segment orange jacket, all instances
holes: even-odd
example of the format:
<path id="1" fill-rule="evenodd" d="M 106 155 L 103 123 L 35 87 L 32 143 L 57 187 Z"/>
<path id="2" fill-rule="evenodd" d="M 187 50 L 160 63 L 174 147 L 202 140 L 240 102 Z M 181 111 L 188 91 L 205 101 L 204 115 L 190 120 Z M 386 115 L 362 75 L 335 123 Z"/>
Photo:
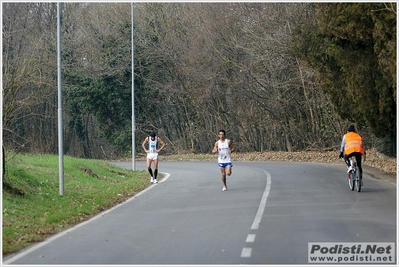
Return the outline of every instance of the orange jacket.
<path id="1" fill-rule="evenodd" d="M 354 132 L 349 132 L 344 136 L 345 138 L 345 143 L 344 152 L 347 156 L 348 155 L 354 152 L 359 152 L 363 155 L 364 153 L 362 141 L 362 137 L 358 134 Z"/>

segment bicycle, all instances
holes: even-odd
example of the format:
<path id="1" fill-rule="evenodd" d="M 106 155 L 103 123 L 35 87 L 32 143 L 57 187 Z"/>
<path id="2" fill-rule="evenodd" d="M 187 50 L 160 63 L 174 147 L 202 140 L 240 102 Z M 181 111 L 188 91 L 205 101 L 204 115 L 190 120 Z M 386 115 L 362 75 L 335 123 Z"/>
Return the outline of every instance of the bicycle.
<path id="1" fill-rule="evenodd" d="M 362 181 L 359 177 L 358 169 L 356 161 L 352 160 L 351 156 L 349 159 L 352 170 L 348 173 L 348 181 L 349 187 L 353 192 L 356 186 L 357 191 L 359 192 L 361 191 Z"/>

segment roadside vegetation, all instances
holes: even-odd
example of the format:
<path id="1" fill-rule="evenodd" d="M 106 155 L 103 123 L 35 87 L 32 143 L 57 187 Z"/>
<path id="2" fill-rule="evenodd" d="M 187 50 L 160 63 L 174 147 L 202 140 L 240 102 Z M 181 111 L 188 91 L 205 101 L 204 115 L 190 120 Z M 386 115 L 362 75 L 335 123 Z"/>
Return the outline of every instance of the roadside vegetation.
<path id="1" fill-rule="evenodd" d="M 69 227 L 86 220 L 92 216 L 121 202 L 147 187 L 149 183 L 148 174 L 143 171 L 133 171 L 119 168 L 105 161 L 97 160 L 80 159 L 64 156 L 64 194 L 60 197 L 59 186 L 58 155 L 50 155 L 18 154 L 8 162 L 4 179 L 9 186 L 3 186 L 3 196 L 2 200 L 3 206 L 2 214 L 3 232 L 3 256 L 17 251 L 36 242 L 42 241 L 47 237 Z"/>
<path id="2" fill-rule="evenodd" d="M 354 124 L 368 147 L 373 147 L 390 156 L 396 156 L 396 73 L 396 3 L 276 3 L 270 2 L 250 3 L 155 3 L 90 3 L 60 2 L 63 110 L 65 142 L 64 153 L 75 157 L 103 159 L 107 160 L 129 155 L 132 148 L 132 74 L 134 78 L 134 111 L 137 142 L 142 142 L 153 129 L 168 144 L 164 153 L 177 154 L 184 152 L 205 153 L 211 150 L 219 129 L 224 129 L 241 152 L 324 150 L 334 148 L 350 124 Z M 57 108 L 57 3 L 4 2 L 3 8 L 3 140 L 6 153 L 16 150 L 35 153 L 57 154 L 57 140 L 58 119 Z M 134 37 L 134 74 L 132 70 L 132 29 Z"/>

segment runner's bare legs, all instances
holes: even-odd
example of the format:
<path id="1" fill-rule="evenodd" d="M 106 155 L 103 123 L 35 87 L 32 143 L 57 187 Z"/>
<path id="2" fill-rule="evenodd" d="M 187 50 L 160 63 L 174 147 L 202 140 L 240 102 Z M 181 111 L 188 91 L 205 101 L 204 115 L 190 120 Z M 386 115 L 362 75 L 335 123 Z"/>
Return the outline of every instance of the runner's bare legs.
<path id="1" fill-rule="evenodd" d="M 153 160 L 154 159 L 147 158 L 147 168 L 150 172 L 151 176 L 155 179 L 157 179 L 158 169 L 158 158 Z M 152 172 L 151 165 L 153 161 L 154 163 L 154 172 Z"/>
<path id="2" fill-rule="evenodd" d="M 227 188 L 226 179 L 226 172 L 225 168 L 220 168 L 222 175 L 222 181 L 224 185 L 225 188 Z"/>
<path id="3" fill-rule="evenodd" d="M 222 174 L 222 181 L 223 183 L 225 188 L 227 188 L 227 184 L 226 175 L 229 176 L 232 174 L 232 167 L 230 166 L 226 166 L 226 168 L 222 168 L 220 169 Z"/>
<path id="4" fill-rule="evenodd" d="M 232 173 L 232 166 L 226 166 L 226 172 L 227 176 L 230 176 Z"/>

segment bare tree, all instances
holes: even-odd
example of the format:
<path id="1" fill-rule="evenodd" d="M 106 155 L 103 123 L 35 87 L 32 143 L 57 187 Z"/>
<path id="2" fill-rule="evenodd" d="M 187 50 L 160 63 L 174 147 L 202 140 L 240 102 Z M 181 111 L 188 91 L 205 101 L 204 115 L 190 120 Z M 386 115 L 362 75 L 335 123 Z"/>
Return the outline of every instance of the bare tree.
<path id="1" fill-rule="evenodd" d="M 170 153 L 210 151 L 219 129 L 224 128 L 237 145 L 240 151 L 250 151 L 310 149 L 334 146 L 336 131 L 340 132 L 341 123 L 328 99 L 320 90 L 313 69 L 291 55 L 289 47 L 295 27 L 315 18 L 312 3 L 136 3 L 134 8 L 135 92 L 137 140 L 144 138 L 151 129 L 168 138 Z M 108 141 L 101 137 L 110 126 L 97 118 L 95 112 L 81 102 L 90 86 L 93 91 L 103 77 L 112 77 L 112 87 L 98 94 L 111 94 L 123 91 L 125 97 L 112 108 L 114 116 L 119 112 L 126 124 L 120 128 L 120 137 L 126 139 L 131 133 L 129 107 L 131 100 L 128 93 L 131 85 L 131 3 L 62 3 L 62 31 L 63 89 L 65 97 L 65 151 L 72 155 L 87 157 L 103 157 L 115 152 Z M 57 151 L 56 132 L 56 74 L 55 5 L 50 3 L 5 3 L 3 11 L 3 67 L 4 119 L 6 144 L 28 144 L 37 151 L 52 152 Z M 105 109 L 110 104 L 103 100 Z"/>
<path id="2" fill-rule="evenodd" d="M 54 112 L 52 112 L 55 80 L 54 73 L 51 68 L 55 69 L 55 62 L 50 55 L 55 45 L 46 33 L 50 23 L 54 17 L 54 6 L 50 4 L 41 5 L 37 4 L 13 3 L 4 3 L 3 8 L 3 121 L 3 136 L 5 145 L 16 148 L 27 146 L 36 147 L 42 145 L 48 137 L 52 137 L 54 132 L 51 132 Z"/>

